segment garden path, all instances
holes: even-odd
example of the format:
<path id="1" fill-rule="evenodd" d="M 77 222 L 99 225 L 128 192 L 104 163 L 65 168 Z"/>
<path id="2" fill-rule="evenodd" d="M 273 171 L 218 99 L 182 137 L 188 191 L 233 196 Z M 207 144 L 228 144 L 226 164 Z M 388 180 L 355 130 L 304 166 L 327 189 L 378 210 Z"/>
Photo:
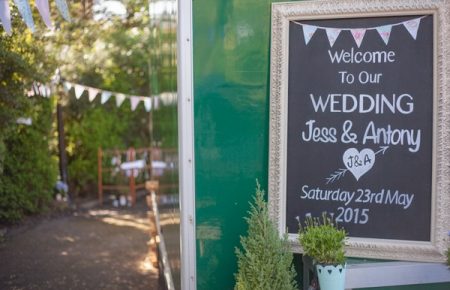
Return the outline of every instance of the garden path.
<path id="1" fill-rule="evenodd" d="M 146 206 L 144 200 L 140 200 L 134 208 L 95 207 L 91 209 L 80 210 L 52 217 L 36 218 L 29 220 L 24 224 L 9 229 L 0 244 L 0 289 L 142 289 L 159 289 L 158 282 L 158 272 L 151 264 L 148 257 L 149 225 Z"/>

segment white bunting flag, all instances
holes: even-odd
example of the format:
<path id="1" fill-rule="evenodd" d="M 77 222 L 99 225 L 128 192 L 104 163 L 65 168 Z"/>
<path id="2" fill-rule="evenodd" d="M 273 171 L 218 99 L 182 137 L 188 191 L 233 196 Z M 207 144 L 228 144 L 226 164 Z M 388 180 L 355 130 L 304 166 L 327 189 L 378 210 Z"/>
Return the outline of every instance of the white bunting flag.
<path id="1" fill-rule="evenodd" d="M 46 93 L 47 97 L 50 97 L 52 92 L 50 86 L 45 86 L 46 90 Z"/>
<path id="2" fill-rule="evenodd" d="M 89 87 L 88 89 L 88 93 L 89 101 L 91 102 L 95 99 L 97 95 L 100 91 L 98 89 Z"/>
<path id="3" fill-rule="evenodd" d="M 21 124 L 25 125 L 30 126 L 32 125 L 32 121 L 31 117 L 19 117 L 16 121 L 17 124 Z"/>
<path id="4" fill-rule="evenodd" d="M 147 98 L 149 97 L 145 98 L 144 97 L 143 103 L 144 101 L 144 106 L 146 111 L 149 112 L 151 111 L 152 105 L 151 98 Z"/>
<path id="5" fill-rule="evenodd" d="M 73 83 L 68 82 L 64 82 L 63 85 L 64 90 L 67 94 L 71 89 L 73 85 L 71 84 Z"/>
<path id="6" fill-rule="evenodd" d="M 52 28 L 52 25 L 50 17 L 49 3 L 48 0 L 35 0 L 35 5 L 39 12 L 44 22 L 48 28 Z"/>
<path id="7" fill-rule="evenodd" d="M 65 0 L 56 0 L 56 5 L 62 16 L 66 21 L 70 22 L 71 20 L 68 8 L 68 6 Z"/>
<path id="8" fill-rule="evenodd" d="M 390 36 L 391 35 L 392 25 L 386 25 L 382 26 L 376 27 L 376 29 L 382 39 L 386 45 L 388 44 Z"/>
<path id="9" fill-rule="evenodd" d="M 154 97 L 153 103 L 154 109 L 158 109 L 159 107 L 159 96 L 154 96 L 153 99 Z"/>
<path id="10" fill-rule="evenodd" d="M 49 86 L 45 85 L 40 85 L 39 88 L 39 94 L 44 97 L 47 98 L 51 96 L 51 90 Z"/>
<path id="11" fill-rule="evenodd" d="M 31 9 L 29 5 L 28 0 L 14 0 L 15 3 L 24 21 L 29 29 L 33 32 L 35 31 L 34 22 L 32 16 L 32 14 Z"/>
<path id="12" fill-rule="evenodd" d="M 39 86 L 36 82 L 33 82 L 33 83 L 32 87 L 35 94 L 36 95 L 38 95 L 40 93 Z"/>
<path id="13" fill-rule="evenodd" d="M 11 24 L 11 18 L 9 5 L 8 0 L 0 0 L 0 18 L 2 25 L 4 29 L 9 35 L 12 33 Z"/>
<path id="14" fill-rule="evenodd" d="M 358 47 L 359 48 L 363 40 L 364 36 L 366 32 L 366 29 L 350 29 L 351 33 Z"/>
<path id="15" fill-rule="evenodd" d="M 39 87 L 39 94 L 44 97 L 48 97 L 46 95 L 46 90 L 44 86 L 42 85 L 40 86 Z"/>
<path id="16" fill-rule="evenodd" d="M 124 94 L 119 93 L 115 95 L 116 99 L 116 103 L 117 107 L 120 107 L 124 101 L 126 97 Z"/>
<path id="17" fill-rule="evenodd" d="M 140 97 L 132 96 L 130 97 L 131 109 L 132 111 L 136 111 L 135 110 L 139 104 L 141 100 L 141 98 Z"/>
<path id="18" fill-rule="evenodd" d="M 307 45 L 317 29 L 317 28 L 318 27 L 314 26 L 303 24 L 303 31 L 305 43 Z"/>
<path id="19" fill-rule="evenodd" d="M 112 94 L 110 91 L 102 91 L 101 96 L 101 104 L 105 104 L 110 98 Z"/>
<path id="20" fill-rule="evenodd" d="M 85 87 L 81 85 L 78 84 L 74 84 L 75 96 L 78 99 L 80 99 L 81 96 L 85 90 Z"/>
<path id="21" fill-rule="evenodd" d="M 414 40 L 416 40 L 417 34 L 420 24 L 421 18 L 418 18 L 403 22 L 403 24 L 409 33 L 410 33 Z"/>
<path id="22" fill-rule="evenodd" d="M 326 28 L 326 33 L 331 47 L 333 47 L 333 46 L 336 41 L 338 37 L 341 32 L 341 29 L 333 28 Z"/>

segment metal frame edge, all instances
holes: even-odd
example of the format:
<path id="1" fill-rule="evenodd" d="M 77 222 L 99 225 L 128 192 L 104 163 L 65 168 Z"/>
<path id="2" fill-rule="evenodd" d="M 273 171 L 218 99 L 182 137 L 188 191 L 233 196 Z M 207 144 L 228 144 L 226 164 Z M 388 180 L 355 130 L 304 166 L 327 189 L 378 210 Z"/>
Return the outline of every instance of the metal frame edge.
<path id="1" fill-rule="evenodd" d="M 193 57 L 192 34 L 192 0 L 186 1 L 178 1 L 178 25 L 177 29 L 178 59 L 177 79 L 178 85 L 178 113 L 179 157 L 180 216 L 181 220 L 180 224 L 181 266 L 181 286 L 182 290 L 196 290 L 196 255 L 195 232 L 195 186 L 194 143 L 194 115 L 193 92 Z"/>

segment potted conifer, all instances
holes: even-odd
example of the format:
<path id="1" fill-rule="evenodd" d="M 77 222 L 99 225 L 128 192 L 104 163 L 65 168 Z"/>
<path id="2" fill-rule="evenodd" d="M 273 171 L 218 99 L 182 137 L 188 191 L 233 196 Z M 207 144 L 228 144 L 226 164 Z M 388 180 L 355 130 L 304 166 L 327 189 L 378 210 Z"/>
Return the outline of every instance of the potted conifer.
<path id="1" fill-rule="evenodd" d="M 320 287 L 321 290 L 343 290 L 345 285 L 345 249 L 346 233 L 344 229 L 339 229 L 330 217 L 323 215 L 322 219 L 308 217 L 305 222 L 305 226 L 300 225 L 299 236 L 299 241 L 304 251 L 304 254 L 311 257 L 315 263 Z"/>
<path id="2" fill-rule="evenodd" d="M 264 199 L 264 193 L 261 189 L 258 182 L 254 201 L 250 206 L 249 216 L 246 219 L 248 226 L 248 231 L 247 236 L 241 236 L 241 248 L 236 248 L 236 252 L 238 261 L 238 273 L 235 274 L 236 282 L 234 289 L 237 290 L 297 290 L 297 284 L 295 279 L 296 273 L 293 266 L 293 255 L 290 250 L 290 246 L 286 236 L 280 238 L 276 228 L 270 219 L 268 211 L 267 204 Z"/>

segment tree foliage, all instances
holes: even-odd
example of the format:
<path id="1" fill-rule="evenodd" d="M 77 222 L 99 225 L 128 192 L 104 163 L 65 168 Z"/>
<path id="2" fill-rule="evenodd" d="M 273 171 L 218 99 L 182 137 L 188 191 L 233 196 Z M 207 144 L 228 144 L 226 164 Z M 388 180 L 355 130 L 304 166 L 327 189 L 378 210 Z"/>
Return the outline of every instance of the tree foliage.
<path id="1" fill-rule="evenodd" d="M 13 35 L 9 36 L 0 29 L 0 201 L 0 221 L 18 220 L 25 214 L 37 212 L 45 208 L 50 197 L 57 177 L 57 142 L 55 110 L 56 101 L 63 105 L 69 173 L 70 190 L 95 195 L 95 191 L 91 190 L 97 179 L 97 147 L 109 148 L 148 147 L 153 140 L 164 146 L 176 147 L 176 108 L 166 108 L 154 113 L 154 138 L 150 141 L 149 116 L 142 104 L 132 113 L 128 100 L 118 109 L 113 98 L 107 104 L 100 104 L 99 96 L 94 102 L 89 102 L 86 95 L 79 100 L 74 99 L 73 93 L 65 94 L 60 85 L 52 99 L 37 97 L 28 98 L 26 94 L 34 82 L 48 84 L 57 68 L 63 80 L 130 95 L 152 95 L 160 89 L 176 91 L 176 61 L 169 64 L 169 82 L 160 80 L 160 72 L 166 69 L 156 66 L 160 53 L 153 49 L 160 32 L 151 28 L 148 10 L 148 1 L 130 0 L 124 2 L 127 12 L 126 17 L 111 17 L 98 20 L 93 19 L 92 0 L 77 0 L 69 3 L 73 22 L 63 21 L 57 12 L 51 16 L 56 29 L 50 31 L 44 25 L 36 9 L 32 9 L 37 31 L 33 34 L 26 28 L 21 17 L 12 4 Z M 15 123 L 18 117 L 33 117 L 33 126 L 26 126 Z M 171 39 L 174 43 L 176 35 L 171 33 Z M 52 11 L 56 11 L 52 1 Z"/>
<path id="2" fill-rule="evenodd" d="M 269 218 L 267 205 L 264 199 L 264 193 L 257 183 L 256 195 L 249 211 L 249 217 L 245 218 L 248 224 L 248 232 L 247 236 L 241 238 L 241 242 L 242 250 L 237 248 L 236 252 L 238 260 L 238 272 L 236 275 L 236 281 L 235 290 L 284 290 L 297 289 L 295 278 L 296 274 L 292 263 L 293 258 L 288 241 L 286 236 L 280 238 L 277 230 Z"/>
<path id="3" fill-rule="evenodd" d="M 75 15 L 73 23 L 61 23 L 61 29 L 50 48 L 56 53 L 62 77 L 68 81 L 102 89 L 132 95 L 141 95 L 148 96 L 157 92 L 158 84 L 152 83 L 152 74 L 156 74 L 151 63 L 155 60 L 150 53 L 155 35 L 151 33 L 150 21 L 147 1 L 139 0 L 130 0 L 125 2 L 127 13 L 126 17 L 109 17 L 99 20 L 83 15 Z M 123 149 L 129 147 L 146 147 L 157 143 L 163 146 L 175 147 L 177 143 L 176 134 L 176 108 L 166 108 L 153 112 L 153 141 L 150 136 L 149 125 L 150 115 L 144 109 L 142 104 L 132 113 L 128 99 L 118 109 L 113 98 L 106 104 L 100 104 L 99 98 L 90 104 L 84 94 L 79 101 L 70 94 L 63 98 L 69 160 L 69 179 L 72 189 L 81 194 L 89 194 L 97 180 L 97 147 Z M 81 3 L 72 3 L 71 11 L 83 11 Z M 172 76 L 176 85 L 176 70 L 173 70 Z M 176 90 L 175 85 L 165 88 L 169 90 Z M 171 38 L 175 42 L 175 34 Z"/>
<path id="4" fill-rule="evenodd" d="M 14 32 L 11 37 L 0 31 L 0 173 L 0 221 L 14 221 L 20 219 L 23 215 L 36 212 L 45 209 L 50 198 L 56 179 L 56 162 L 50 153 L 50 141 L 53 135 L 52 124 L 53 103 L 49 99 L 26 98 L 26 93 L 31 87 L 33 81 L 47 82 L 55 69 L 55 62 L 43 49 L 46 39 L 40 36 L 32 36 L 17 16 L 17 11 L 13 9 Z M 29 126 L 17 124 L 16 120 L 21 117 L 32 119 L 33 124 Z"/>

